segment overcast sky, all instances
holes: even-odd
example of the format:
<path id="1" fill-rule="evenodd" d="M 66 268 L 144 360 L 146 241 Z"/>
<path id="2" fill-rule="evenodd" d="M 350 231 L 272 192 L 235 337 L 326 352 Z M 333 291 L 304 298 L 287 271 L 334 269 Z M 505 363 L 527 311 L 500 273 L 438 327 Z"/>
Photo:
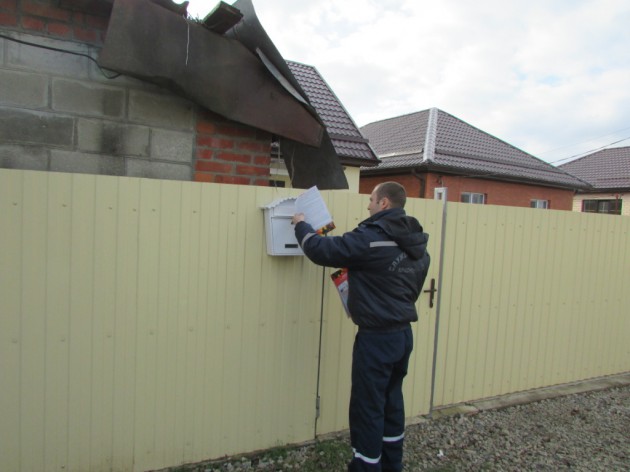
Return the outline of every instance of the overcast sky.
<path id="1" fill-rule="evenodd" d="M 539 158 L 560 165 L 568 158 L 625 139 L 613 146 L 630 146 L 630 2 L 625 0 L 293 0 L 252 0 L 259 20 L 284 58 L 315 66 L 341 101 L 358 126 L 384 119 L 436 107 Z M 202 18 L 219 3 L 213 0 L 190 0 L 189 13 Z"/>

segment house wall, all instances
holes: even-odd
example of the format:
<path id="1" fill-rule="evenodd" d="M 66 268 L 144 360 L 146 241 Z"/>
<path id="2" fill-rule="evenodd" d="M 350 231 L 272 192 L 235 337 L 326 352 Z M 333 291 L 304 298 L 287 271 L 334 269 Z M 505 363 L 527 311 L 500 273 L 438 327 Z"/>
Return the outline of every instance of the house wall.
<path id="1" fill-rule="evenodd" d="M 426 195 L 428 199 L 433 197 L 435 187 L 448 187 L 448 201 L 459 202 L 462 192 L 484 193 L 487 198 L 486 203 L 492 205 L 516 206 L 529 208 L 532 199 L 549 200 L 549 208 L 559 210 L 571 210 L 574 192 L 569 190 L 507 182 L 452 176 L 446 176 L 430 173 L 427 177 Z"/>
<path id="2" fill-rule="evenodd" d="M 618 198 L 622 200 L 621 214 L 625 216 L 630 216 L 630 193 L 606 193 L 598 194 L 592 193 L 594 194 L 578 194 L 574 196 L 573 201 L 573 211 L 578 212 L 582 212 L 582 204 L 583 200 L 600 200 L 605 199 L 605 200 Z"/>
<path id="3" fill-rule="evenodd" d="M 363 194 L 371 194 L 372 191 L 377 184 L 388 181 L 394 181 L 399 183 L 405 187 L 408 196 L 411 197 L 425 198 L 426 193 L 422 192 L 422 182 L 425 178 L 425 174 L 419 174 L 417 177 L 408 173 L 408 174 L 380 176 L 361 176 L 359 184 L 359 192 Z"/>
<path id="4" fill-rule="evenodd" d="M 486 204 L 522 207 L 529 207 L 532 199 L 549 200 L 549 209 L 566 210 L 572 210 L 574 191 L 561 189 L 515 183 L 430 173 L 419 174 L 415 176 L 408 173 L 404 175 L 372 176 L 361 176 L 360 193 L 370 193 L 376 184 L 389 180 L 397 181 L 406 187 L 408 195 L 412 197 L 433 198 L 435 188 L 444 187 L 448 188 L 448 202 L 459 202 L 462 192 L 482 193 L 486 195 Z M 422 191 L 422 185 L 419 176 L 426 182 Z"/>
<path id="5" fill-rule="evenodd" d="M 0 33 L 16 40 L 31 43 L 35 46 L 0 37 L 0 167 L 9 168 L 199 181 L 262 185 L 268 184 L 271 135 L 225 119 L 201 109 L 193 103 L 157 86 L 125 76 L 114 77 L 113 71 L 101 71 L 91 58 L 97 59 L 107 29 L 108 12 L 92 15 L 60 8 L 57 1 L 5 0 L 0 3 Z"/>
<path id="6" fill-rule="evenodd" d="M 348 191 L 355 193 L 358 193 L 359 189 L 360 177 L 360 168 L 356 167 L 344 166 L 343 168 L 346 178 L 348 182 Z"/>
<path id="7" fill-rule="evenodd" d="M 276 159 L 271 162 L 271 174 L 270 179 L 279 182 L 283 182 L 283 188 L 292 188 L 292 184 L 284 161 Z M 360 168 L 358 167 L 343 166 L 343 170 L 348 183 L 348 187 L 347 191 L 358 193 L 359 189 Z M 274 186 L 274 183 L 270 183 L 270 186 Z"/>

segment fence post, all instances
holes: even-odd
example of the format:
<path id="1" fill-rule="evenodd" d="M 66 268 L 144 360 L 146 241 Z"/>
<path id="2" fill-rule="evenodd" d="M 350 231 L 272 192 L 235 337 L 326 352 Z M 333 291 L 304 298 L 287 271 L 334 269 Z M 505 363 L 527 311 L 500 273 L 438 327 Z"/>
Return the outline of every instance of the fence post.
<path id="1" fill-rule="evenodd" d="M 429 410 L 429 418 L 433 414 L 435 390 L 435 385 L 437 362 L 438 345 L 441 305 L 442 292 L 443 288 L 443 275 L 444 253 L 446 234 L 447 212 L 447 187 L 436 189 L 435 199 L 441 200 L 443 204 L 442 215 L 442 223 L 438 275 L 435 329 L 434 336 L 431 381 L 431 388 Z"/>

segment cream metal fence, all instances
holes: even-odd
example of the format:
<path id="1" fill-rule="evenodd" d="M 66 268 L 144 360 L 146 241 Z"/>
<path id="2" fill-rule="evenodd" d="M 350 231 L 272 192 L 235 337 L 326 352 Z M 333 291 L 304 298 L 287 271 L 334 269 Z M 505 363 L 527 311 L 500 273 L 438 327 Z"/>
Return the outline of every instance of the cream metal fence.
<path id="1" fill-rule="evenodd" d="M 346 318 L 328 277 L 331 270 L 315 266 L 302 257 L 271 257 L 266 254 L 261 206 L 281 197 L 299 194 L 293 190 L 0 169 L 0 471 L 145 471 L 307 440 L 346 428 L 353 326 Z M 629 371 L 630 295 L 628 291 L 630 219 L 609 216 L 448 203 L 445 227 L 441 202 L 411 199 L 407 211 L 418 217 L 430 235 L 431 278 L 442 281 L 432 309 L 426 293 L 419 301 L 420 322 L 415 325 L 415 351 L 405 388 L 408 416 L 425 414 L 437 406 Z M 341 234 L 367 216 L 367 197 L 346 192 L 323 192 Z"/>
<path id="2" fill-rule="evenodd" d="M 147 470 L 313 438 L 321 285 L 320 271 L 301 258 L 274 258 L 266 255 L 261 207 L 275 194 L 269 189 L 49 173 L 2 171 L 0 185 L 1 268 L 0 317 L 2 380 L 0 442 L 2 449 L 0 469 L 4 471 L 89 470 Z"/>
<path id="3" fill-rule="evenodd" d="M 626 218 L 558 211 L 502 207 L 488 207 L 449 203 L 442 278 L 445 282 L 441 298 L 441 320 L 437 352 L 436 405 L 444 405 L 629 371 L 630 367 L 630 295 L 627 289 L 630 276 L 630 226 Z"/>

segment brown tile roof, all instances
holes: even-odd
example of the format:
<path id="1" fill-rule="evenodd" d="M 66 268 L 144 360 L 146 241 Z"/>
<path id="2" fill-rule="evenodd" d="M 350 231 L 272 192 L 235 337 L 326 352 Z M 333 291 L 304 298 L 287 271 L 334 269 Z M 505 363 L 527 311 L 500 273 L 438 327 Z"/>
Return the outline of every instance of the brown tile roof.
<path id="1" fill-rule="evenodd" d="M 441 110 L 435 108 L 372 123 L 361 128 L 362 133 L 369 139 L 372 146 L 381 160 L 381 164 L 377 167 L 362 169 L 362 173 L 369 174 L 407 168 L 421 168 L 466 175 L 566 188 L 587 188 L 588 184 L 573 176 Z"/>
<path id="2" fill-rule="evenodd" d="M 403 157 L 410 155 L 421 155 L 424 149 L 429 115 L 429 110 L 425 110 L 419 112 L 388 119 L 368 124 L 361 128 L 362 133 L 366 136 L 379 157 L 384 160 L 382 166 L 398 166 L 398 160 L 390 160 L 390 158 L 399 157 Z M 402 161 L 407 161 L 404 157 Z"/>
<path id="3" fill-rule="evenodd" d="M 587 182 L 593 186 L 592 191 L 604 191 L 608 190 L 613 191 L 630 191 L 630 147 L 607 148 L 559 166 L 563 170 Z"/>
<path id="4" fill-rule="evenodd" d="M 339 100 L 315 67 L 291 61 L 286 61 L 291 71 L 306 94 L 310 103 L 315 109 L 324 123 L 333 143 L 335 150 L 342 161 L 353 162 L 358 165 L 368 166 L 378 163 L 378 159 L 352 119 Z"/>

